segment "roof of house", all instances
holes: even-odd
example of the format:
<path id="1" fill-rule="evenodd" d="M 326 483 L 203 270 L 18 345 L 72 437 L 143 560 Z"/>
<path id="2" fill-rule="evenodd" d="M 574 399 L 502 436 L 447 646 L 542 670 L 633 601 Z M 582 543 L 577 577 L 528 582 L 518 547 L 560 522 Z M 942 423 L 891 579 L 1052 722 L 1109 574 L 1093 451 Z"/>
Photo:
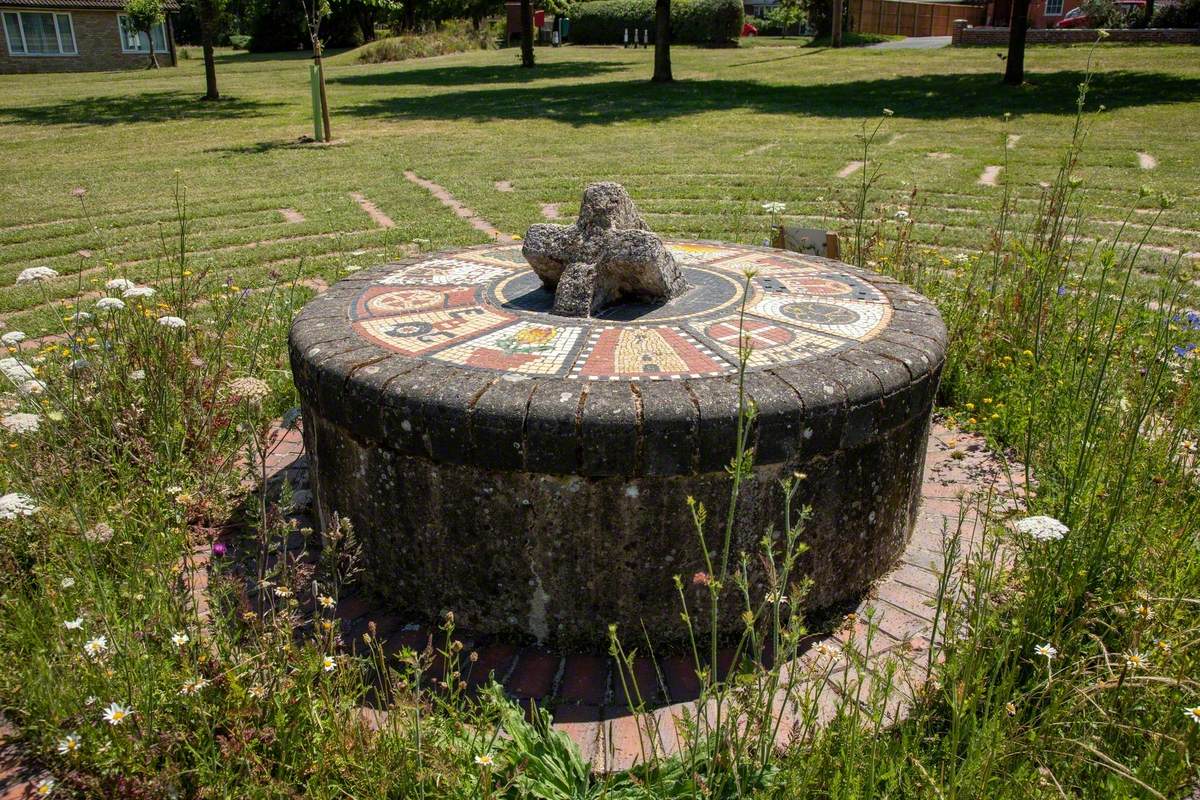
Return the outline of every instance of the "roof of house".
<path id="1" fill-rule="evenodd" d="M 105 9 L 120 10 L 124 8 L 125 0 L 0 0 L 0 7 L 40 8 L 51 9 Z M 179 5 L 178 0 L 164 0 L 163 6 L 168 11 L 179 11 Z"/>

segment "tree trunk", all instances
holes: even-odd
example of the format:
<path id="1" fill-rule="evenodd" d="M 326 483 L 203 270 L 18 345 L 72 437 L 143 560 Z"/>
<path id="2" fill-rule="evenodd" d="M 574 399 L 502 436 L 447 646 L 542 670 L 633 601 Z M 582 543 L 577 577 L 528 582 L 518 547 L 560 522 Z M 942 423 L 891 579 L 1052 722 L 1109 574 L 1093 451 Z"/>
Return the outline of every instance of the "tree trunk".
<path id="1" fill-rule="evenodd" d="M 521 0 L 520 6 L 522 27 L 521 44 L 521 57 L 522 67 L 531 68 L 535 67 L 534 46 L 533 14 L 531 0 Z"/>
<path id="2" fill-rule="evenodd" d="M 149 30 L 144 31 L 147 40 L 148 46 L 150 63 L 148 65 L 148 69 L 158 69 L 159 65 L 154 50 L 152 32 Z"/>
<path id="3" fill-rule="evenodd" d="M 1155 0 L 1147 0 L 1145 8 L 1145 12 L 1142 26 L 1147 28 L 1151 26 L 1155 8 Z"/>
<path id="4" fill-rule="evenodd" d="M 652 82 L 669 82 L 673 80 L 671 63 L 670 44 L 671 33 L 670 28 L 670 0 L 656 0 L 655 7 L 655 49 L 654 70 L 652 78 Z"/>
<path id="5" fill-rule="evenodd" d="M 1014 0 L 1012 7 L 1009 42 L 1008 47 L 1004 83 L 1015 86 L 1021 86 L 1024 81 L 1024 60 L 1026 40 L 1028 25 L 1028 14 L 1029 0 Z"/>
<path id="6" fill-rule="evenodd" d="M 314 41 L 314 61 L 318 69 L 319 93 L 324 137 L 324 141 L 328 142 L 331 141 L 331 124 L 329 108 L 327 98 L 320 43 Z"/>
<path id="7" fill-rule="evenodd" d="M 220 100 L 215 68 L 214 47 L 215 30 L 217 25 L 214 3 L 210 0 L 199 4 L 202 49 L 205 73 L 206 91 L 204 100 Z"/>
<path id="8" fill-rule="evenodd" d="M 830 40 L 832 48 L 840 48 L 842 44 L 843 1 L 844 0 L 833 0 Z"/>

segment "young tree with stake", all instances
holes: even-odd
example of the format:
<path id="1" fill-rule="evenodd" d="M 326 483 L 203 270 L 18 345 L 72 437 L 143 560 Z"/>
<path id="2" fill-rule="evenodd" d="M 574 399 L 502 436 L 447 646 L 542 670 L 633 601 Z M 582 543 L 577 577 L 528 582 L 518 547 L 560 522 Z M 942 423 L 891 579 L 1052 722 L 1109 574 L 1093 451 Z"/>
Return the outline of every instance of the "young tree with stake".
<path id="1" fill-rule="evenodd" d="M 318 71 L 319 97 L 324 142 L 331 141 L 331 126 L 322 58 L 322 45 L 319 34 L 321 21 L 330 14 L 330 6 L 328 0 L 301 0 L 305 14 L 305 21 L 312 45 L 314 63 Z"/>
<path id="2" fill-rule="evenodd" d="M 123 10 L 133 30 L 140 34 L 144 34 L 149 53 L 149 61 L 148 68 L 157 69 L 159 65 L 156 58 L 152 32 L 155 26 L 165 22 L 165 12 L 161 0 L 127 0 Z"/>

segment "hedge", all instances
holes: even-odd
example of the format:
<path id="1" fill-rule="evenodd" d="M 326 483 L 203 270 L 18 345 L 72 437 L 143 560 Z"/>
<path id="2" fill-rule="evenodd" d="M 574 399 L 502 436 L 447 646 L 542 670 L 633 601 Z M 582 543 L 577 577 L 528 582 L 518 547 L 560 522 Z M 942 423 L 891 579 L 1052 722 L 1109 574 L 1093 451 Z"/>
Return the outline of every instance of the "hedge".
<path id="1" fill-rule="evenodd" d="M 581 44 L 623 44 L 625 29 L 648 30 L 653 42 L 655 0 L 590 0 L 572 5 L 568 14 L 570 21 L 570 41 Z M 719 46 L 738 42 L 743 23 L 743 0 L 671 0 L 672 42 Z"/>

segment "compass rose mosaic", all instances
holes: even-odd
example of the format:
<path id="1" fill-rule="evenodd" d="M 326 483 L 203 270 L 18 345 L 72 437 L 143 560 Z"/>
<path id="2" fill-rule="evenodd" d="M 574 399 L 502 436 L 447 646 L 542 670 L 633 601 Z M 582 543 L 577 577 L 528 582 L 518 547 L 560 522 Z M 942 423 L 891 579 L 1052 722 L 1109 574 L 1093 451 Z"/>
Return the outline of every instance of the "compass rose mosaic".
<path id="1" fill-rule="evenodd" d="M 892 304 L 873 284 L 826 261 L 798 254 L 733 245 L 667 241 L 667 245 L 689 284 L 686 292 L 668 303 L 625 303 L 584 319 L 551 315 L 554 298 L 523 258 L 520 245 L 494 245 L 457 252 L 451 258 L 439 255 L 398 267 L 365 286 L 348 309 L 356 335 L 386 350 L 459 368 L 581 380 L 666 380 L 734 374 L 743 343 L 749 347 L 749 369 L 763 369 L 797 363 L 835 353 L 876 336 L 891 320 Z M 738 322 L 744 304 L 745 319 Z"/>

